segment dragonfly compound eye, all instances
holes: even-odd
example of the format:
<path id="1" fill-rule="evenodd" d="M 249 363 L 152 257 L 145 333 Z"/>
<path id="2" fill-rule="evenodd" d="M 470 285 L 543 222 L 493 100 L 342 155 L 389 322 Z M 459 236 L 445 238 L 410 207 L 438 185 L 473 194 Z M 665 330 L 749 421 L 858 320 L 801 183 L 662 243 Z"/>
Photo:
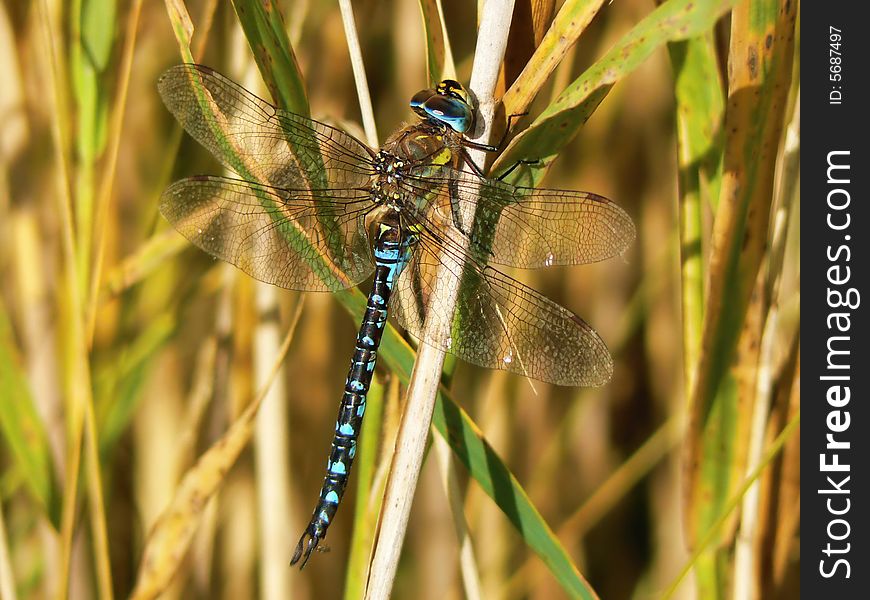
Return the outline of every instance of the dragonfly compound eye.
<path id="1" fill-rule="evenodd" d="M 425 121 L 446 126 L 458 133 L 464 133 L 472 128 L 474 121 L 474 111 L 469 93 L 459 82 L 452 80 L 442 80 L 436 88 L 423 90 L 414 95 L 409 103 L 413 111 Z"/>

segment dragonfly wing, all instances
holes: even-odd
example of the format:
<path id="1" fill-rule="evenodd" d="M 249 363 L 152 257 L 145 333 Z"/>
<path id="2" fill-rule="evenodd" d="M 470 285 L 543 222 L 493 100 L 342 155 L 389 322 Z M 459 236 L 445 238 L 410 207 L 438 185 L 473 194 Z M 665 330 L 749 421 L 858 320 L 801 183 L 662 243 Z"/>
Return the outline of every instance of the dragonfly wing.
<path id="1" fill-rule="evenodd" d="M 558 265 L 576 265 L 600 261 L 623 253 L 635 238 L 635 228 L 629 215 L 616 204 L 604 197 L 587 192 L 519 187 L 496 180 L 484 180 L 471 173 L 449 170 L 445 179 L 452 181 L 453 193 L 440 195 L 435 199 L 442 213 L 452 210 L 464 211 L 475 204 L 475 223 L 469 235 L 473 253 L 484 257 L 490 263 L 521 268 L 534 268 Z"/>
<path id="2" fill-rule="evenodd" d="M 528 377 L 560 385 L 583 386 L 599 386 L 610 380 L 613 364 L 608 349 L 596 332 L 576 315 L 501 272 L 465 256 L 455 250 L 447 250 L 447 260 L 438 255 L 441 242 L 424 235 L 413 258 L 398 280 L 392 307 L 393 315 L 402 326 L 425 343 L 441 348 L 469 362 L 488 368 L 507 370 Z M 455 312 L 450 315 L 448 307 L 432 294 L 439 276 L 451 286 L 458 286 Z M 441 335 L 427 332 L 426 315 L 434 315 L 450 323 L 450 333 Z"/>
<path id="3" fill-rule="evenodd" d="M 373 171 L 369 162 L 374 153 L 361 142 L 340 130 L 303 116 L 281 110 L 208 67 L 192 64 L 181 64 L 168 69 L 159 79 L 158 88 L 165 104 L 189 134 L 205 147 L 223 164 L 245 179 L 276 187 L 322 189 L 367 186 Z"/>
<path id="4" fill-rule="evenodd" d="M 335 291 L 355 285 L 371 274 L 373 267 L 363 218 L 370 205 L 368 194 L 359 190 L 348 189 L 326 190 L 314 193 L 308 191 L 274 188 L 251 182 L 221 177 L 200 176 L 182 180 L 171 185 L 162 195 L 160 211 L 187 239 L 212 255 L 235 265 L 256 279 L 286 288 L 308 291 Z"/>

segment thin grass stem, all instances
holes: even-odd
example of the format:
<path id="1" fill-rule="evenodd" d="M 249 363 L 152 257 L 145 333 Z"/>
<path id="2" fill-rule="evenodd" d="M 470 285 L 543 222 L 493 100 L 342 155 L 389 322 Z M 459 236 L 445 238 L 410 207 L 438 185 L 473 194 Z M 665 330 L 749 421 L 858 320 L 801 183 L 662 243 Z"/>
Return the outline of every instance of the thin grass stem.
<path id="1" fill-rule="evenodd" d="M 116 95 L 108 130 L 110 135 L 105 156 L 106 163 L 97 196 L 94 230 L 95 240 L 95 255 L 92 266 L 86 306 L 85 321 L 86 338 L 90 346 L 94 334 L 102 269 L 105 255 L 105 231 L 115 178 L 118 158 L 121 142 L 134 52 L 136 45 L 138 26 L 143 0 L 134 0 L 130 9 L 126 25 L 126 35 L 121 56 Z"/>
<path id="2" fill-rule="evenodd" d="M 379 141 L 374 116 L 360 45 L 350 0 L 339 0 L 342 19 L 356 85 L 364 129 L 368 144 L 373 147 L 378 146 Z"/>

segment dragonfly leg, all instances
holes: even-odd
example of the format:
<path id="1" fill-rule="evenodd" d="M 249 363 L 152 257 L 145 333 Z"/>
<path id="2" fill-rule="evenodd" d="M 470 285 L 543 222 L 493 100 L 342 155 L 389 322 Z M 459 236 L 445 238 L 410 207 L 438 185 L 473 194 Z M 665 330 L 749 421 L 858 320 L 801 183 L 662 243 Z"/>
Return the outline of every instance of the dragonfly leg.
<path id="1" fill-rule="evenodd" d="M 502 181 L 506 179 L 509 175 L 521 165 L 531 165 L 540 164 L 542 161 L 539 159 L 521 159 L 516 161 L 513 165 L 500 175 L 496 177 L 497 180 Z"/>
<path id="2" fill-rule="evenodd" d="M 499 142 L 495 145 L 483 144 L 469 140 L 463 139 L 463 145 L 472 148 L 494 153 L 503 150 L 514 121 L 514 120 L 522 117 L 528 115 L 528 112 L 522 112 L 509 115 L 506 127 Z"/>
<path id="3" fill-rule="evenodd" d="M 541 159 L 521 159 L 518 160 L 504 172 L 495 178 L 497 180 L 502 181 L 521 165 L 532 165 L 541 163 Z M 475 163 L 467 153 L 464 153 L 464 161 L 472 170 L 476 175 L 482 179 L 486 179 L 482 169 Z"/>
<path id="4" fill-rule="evenodd" d="M 512 121 L 528 114 L 527 111 L 522 113 L 516 113 L 509 116 L 507 126 L 503 134 L 501 139 L 497 145 L 481 144 L 467 139 L 463 139 L 462 144 L 464 147 L 482 150 L 486 152 L 499 152 L 504 149 L 504 146 L 512 126 Z M 500 181 L 504 180 L 511 173 L 521 165 L 527 165 L 540 163 L 540 159 L 521 159 L 517 161 L 503 173 L 495 178 Z M 485 178 L 483 171 L 470 157 L 467 153 L 464 153 L 464 161 L 472 170 L 477 175 L 482 178 Z"/>
<path id="5" fill-rule="evenodd" d="M 474 161 L 467 152 L 463 148 L 462 153 L 464 162 L 469 166 L 476 175 L 482 179 L 486 179 L 485 175 L 483 171 Z"/>

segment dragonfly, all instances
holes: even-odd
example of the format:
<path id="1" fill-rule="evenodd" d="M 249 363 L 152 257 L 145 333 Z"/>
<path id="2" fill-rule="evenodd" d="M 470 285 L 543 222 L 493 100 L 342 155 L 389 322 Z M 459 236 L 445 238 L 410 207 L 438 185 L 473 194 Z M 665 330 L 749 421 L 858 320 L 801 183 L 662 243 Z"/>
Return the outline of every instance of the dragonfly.
<path id="1" fill-rule="evenodd" d="M 417 120 L 394 133 L 376 150 L 338 128 L 276 107 L 207 66 L 184 64 L 172 67 L 159 78 L 158 88 L 164 103 L 188 133 L 239 177 L 195 176 L 174 183 L 162 194 L 160 212 L 182 235 L 205 252 L 233 264 L 257 280 L 293 290 L 335 292 L 372 280 L 340 404 L 320 497 L 290 561 L 303 568 L 326 535 L 347 486 L 380 343 L 388 315 L 415 338 L 476 365 L 509 371 L 537 380 L 565 386 L 600 386 L 611 378 L 614 363 L 605 344 L 593 328 L 575 314 L 503 272 L 498 267 L 534 268 L 591 263 L 624 253 L 636 235 L 630 215 L 607 198 L 587 192 L 514 186 L 498 178 L 487 178 L 470 157 L 467 149 L 499 150 L 470 140 L 476 109 L 473 97 L 458 81 L 445 80 L 414 95 L 409 104 Z M 435 291 L 437 281 L 448 281 L 456 292 L 450 301 Z M 439 329 L 426 324 L 435 317 L 448 325 Z"/>

